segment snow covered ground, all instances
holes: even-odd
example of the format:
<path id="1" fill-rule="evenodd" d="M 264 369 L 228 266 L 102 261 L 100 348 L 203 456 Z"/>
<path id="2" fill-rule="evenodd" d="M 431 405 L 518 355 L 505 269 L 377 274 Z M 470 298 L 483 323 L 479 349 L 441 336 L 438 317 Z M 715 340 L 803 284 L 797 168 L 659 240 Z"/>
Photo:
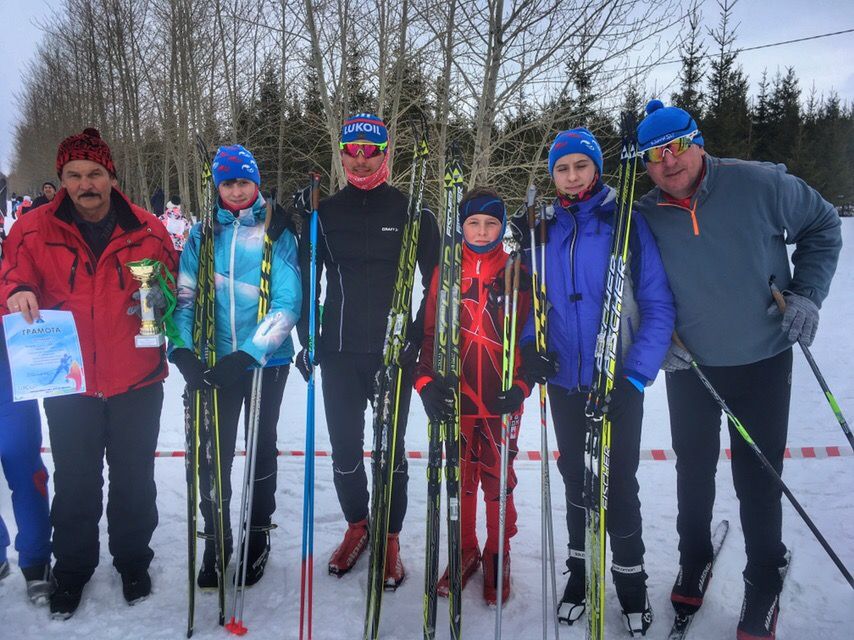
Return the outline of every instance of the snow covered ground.
<path id="1" fill-rule="evenodd" d="M 122 639 L 183 637 L 186 617 L 186 537 L 183 459 L 163 458 L 156 462 L 160 524 L 152 541 L 156 555 L 152 567 L 154 593 L 150 599 L 131 609 L 125 603 L 106 546 L 106 519 L 101 519 L 102 562 L 86 589 L 80 610 L 69 622 L 56 622 L 27 602 L 14 549 L 8 550 L 14 574 L 0 583 L 0 638 Z M 793 509 L 784 501 L 784 539 L 793 550 L 793 561 L 782 597 L 778 636 L 782 640 L 851 638 L 854 625 L 853 593 Z M 303 458 L 279 457 L 279 483 L 270 563 L 263 581 L 247 592 L 245 618 L 251 638 L 297 638 L 298 632 Z M 317 458 L 316 477 L 314 637 L 326 640 L 361 637 L 368 562 L 364 556 L 354 571 L 340 579 L 325 574 L 325 562 L 343 534 L 344 523 L 333 488 L 330 458 Z M 674 461 L 645 460 L 639 468 L 651 602 L 657 617 L 649 637 L 664 638 L 673 615 L 667 598 L 677 569 Z M 504 611 L 504 637 L 522 640 L 541 637 L 539 504 L 540 462 L 519 461 L 516 495 L 520 530 L 513 542 L 513 594 Z M 854 456 L 787 460 L 783 477 L 849 568 L 854 568 L 854 496 L 851 492 Z M 854 355 L 850 316 L 854 310 L 854 219 L 843 219 L 845 246 L 831 294 L 822 311 L 822 324 L 812 351 L 850 421 L 854 415 L 854 383 L 848 372 Z M 693 639 L 734 638 L 742 595 L 743 543 L 728 462 L 721 461 L 715 519 L 729 518 L 731 531 L 720 557 L 706 602 L 693 627 Z M 396 593 L 385 595 L 381 633 L 387 639 L 421 638 L 425 490 L 424 460 L 410 461 L 409 510 L 400 542 L 409 578 Z M 845 439 L 802 356 L 796 352 L 789 443 L 791 447 L 837 445 L 847 455 Z M 305 386 L 296 372 L 288 382 L 279 429 L 279 449 L 304 449 Z M 670 441 L 664 386 L 659 380 L 647 393 L 642 448 L 669 449 Z M 463 634 L 469 638 L 492 637 L 494 613 L 481 601 L 482 578 L 477 574 L 463 596 Z M 158 449 L 183 449 L 181 382 L 176 372 L 166 381 L 166 399 Z M 216 625 L 216 596 L 201 593 L 197 599 L 196 638 L 225 638 L 227 633 Z M 566 544 L 562 483 L 554 463 L 551 468 L 557 552 L 560 572 Z M 413 400 L 407 446 L 411 450 L 426 450 L 426 419 L 419 400 Z M 529 399 L 520 440 L 520 450 L 539 449 L 537 400 Z M 608 637 L 624 637 L 617 600 L 609 580 L 606 619 Z M 15 527 L 7 486 L 0 482 L 0 510 L 14 537 Z M 329 450 L 322 402 L 318 401 L 317 449 Z M 584 626 L 560 629 L 561 639 L 584 638 Z M 445 601 L 439 600 L 439 637 L 447 637 Z M 243 458 L 236 460 L 234 482 L 243 476 Z M 482 520 L 480 540 L 486 539 Z"/>

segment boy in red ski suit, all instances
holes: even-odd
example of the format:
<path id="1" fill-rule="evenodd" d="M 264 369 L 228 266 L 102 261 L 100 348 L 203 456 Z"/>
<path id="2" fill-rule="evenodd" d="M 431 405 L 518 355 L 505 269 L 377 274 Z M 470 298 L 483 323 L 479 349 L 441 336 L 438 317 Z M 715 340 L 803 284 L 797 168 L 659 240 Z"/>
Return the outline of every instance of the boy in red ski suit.
<path id="1" fill-rule="evenodd" d="M 476 505 L 478 483 L 482 487 L 486 509 L 487 537 L 483 552 L 484 598 L 488 604 L 496 604 L 497 555 L 499 538 L 500 456 L 502 415 L 510 414 L 504 553 L 503 602 L 510 596 L 510 539 L 516 534 L 516 513 L 512 493 L 517 481 L 512 465 L 517 451 L 517 441 L 524 400 L 530 393 L 532 387 L 521 375 L 521 358 L 517 348 L 513 386 L 507 391 L 502 391 L 502 339 L 504 315 L 504 272 L 508 257 L 502 242 L 506 221 L 505 205 L 496 192 L 480 188 L 469 192 L 460 203 L 460 217 L 464 238 L 462 257 L 461 292 L 460 460 L 461 482 L 460 498 L 462 577 L 463 587 L 476 570 L 481 558 L 476 529 Z M 433 276 L 425 314 L 425 328 L 414 386 L 420 394 L 429 418 L 440 421 L 453 413 L 453 393 L 446 383 L 434 374 L 433 355 L 436 304 L 439 274 L 438 268 Z M 531 305 L 530 286 L 520 286 L 517 309 L 517 335 L 521 330 Z M 447 597 L 449 586 L 447 567 L 436 588 L 440 596 Z"/>

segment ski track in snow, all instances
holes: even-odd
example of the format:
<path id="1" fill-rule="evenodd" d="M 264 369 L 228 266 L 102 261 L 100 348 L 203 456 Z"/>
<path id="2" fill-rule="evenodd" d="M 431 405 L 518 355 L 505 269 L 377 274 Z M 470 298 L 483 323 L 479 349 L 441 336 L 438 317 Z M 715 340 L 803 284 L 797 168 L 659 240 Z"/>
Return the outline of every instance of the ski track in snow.
<path id="1" fill-rule="evenodd" d="M 186 541 L 184 459 L 164 457 L 155 463 L 160 521 L 152 542 L 156 555 L 151 568 L 154 592 L 148 600 L 132 608 L 123 601 L 120 578 L 113 569 L 107 546 L 106 517 L 101 519 L 101 562 L 84 593 L 82 605 L 71 621 L 49 621 L 47 611 L 28 604 L 14 548 L 8 548 L 13 574 L 0 583 L 0 639 L 168 639 L 184 637 L 186 614 Z M 784 498 L 784 540 L 793 550 L 793 561 L 782 596 L 778 633 L 779 640 L 851 638 L 854 616 L 850 587 Z M 262 582 L 247 591 L 244 617 L 251 639 L 298 638 L 303 458 L 280 457 L 271 559 Z M 334 492 L 330 458 L 316 459 L 314 638 L 328 640 L 361 637 L 368 563 L 366 554 L 351 573 L 339 579 L 326 574 L 325 563 L 346 528 Z M 641 461 L 639 470 L 650 596 L 656 619 L 648 637 L 665 637 L 673 617 L 668 595 L 677 570 L 675 467 L 672 461 Z M 512 555 L 513 593 L 503 612 L 504 637 L 519 640 L 541 637 L 540 552 L 540 462 L 520 461 L 516 466 L 520 482 L 515 492 L 519 519 Z M 783 478 L 849 569 L 854 567 L 854 493 L 850 490 L 854 459 L 842 458 L 786 460 Z M 854 219 L 843 219 L 844 249 L 830 295 L 823 308 L 821 327 L 812 350 L 849 422 L 854 416 L 854 384 L 848 370 L 854 356 L 850 319 L 854 309 Z M 718 560 L 706 601 L 692 628 L 691 639 L 734 638 L 742 597 L 743 543 L 729 462 L 720 461 L 715 519 L 729 518 L 732 528 Z M 381 636 L 390 640 L 421 638 L 426 460 L 410 460 L 409 507 L 400 544 L 409 577 L 397 592 L 384 594 Z M 792 407 L 788 442 L 792 446 L 848 445 L 802 355 L 796 348 Z M 279 449 L 304 449 L 305 385 L 294 371 L 286 388 L 278 436 Z M 664 385 L 660 378 L 647 392 L 642 448 L 670 448 L 670 441 Z M 476 574 L 463 594 L 463 634 L 469 638 L 492 637 L 495 613 L 481 601 L 482 574 Z M 180 375 L 173 369 L 167 387 L 158 449 L 183 449 L 183 418 Z M 555 463 L 550 464 L 559 592 L 563 589 L 562 564 L 567 539 L 562 484 Z M 226 638 L 227 632 L 216 625 L 216 595 L 198 593 L 195 638 Z M 539 449 L 539 422 L 536 393 L 527 401 L 519 445 L 521 449 Z M 418 398 L 413 399 L 406 444 L 412 449 L 426 450 L 426 418 Z M 608 638 L 628 637 L 622 626 L 617 598 L 608 580 L 606 628 Z M 7 485 L 0 482 L 0 510 L 14 540 L 16 529 Z M 330 449 L 318 384 L 316 448 Z M 446 600 L 439 599 L 437 638 L 448 638 Z M 561 639 L 584 639 L 585 625 L 559 628 Z M 235 487 L 241 482 L 244 458 L 237 458 L 232 474 Z M 479 511 L 479 540 L 486 541 L 482 505 Z M 232 513 L 237 512 L 239 495 L 232 500 Z M 44 458 L 52 472 L 52 457 Z M 45 446 L 50 446 L 44 424 Z"/>

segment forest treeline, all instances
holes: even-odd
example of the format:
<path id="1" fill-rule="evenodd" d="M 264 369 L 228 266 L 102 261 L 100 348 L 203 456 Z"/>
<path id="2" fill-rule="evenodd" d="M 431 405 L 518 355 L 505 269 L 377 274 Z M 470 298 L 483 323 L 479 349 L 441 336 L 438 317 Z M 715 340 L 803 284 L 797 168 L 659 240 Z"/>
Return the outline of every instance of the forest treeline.
<path id="1" fill-rule="evenodd" d="M 121 187 L 136 201 L 148 203 L 155 190 L 180 195 L 192 211 L 199 197 L 200 167 L 195 140 L 197 131 L 213 151 L 220 144 L 239 142 L 252 150 L 260 166 L 264 189 L 286 194 L 304 185 L 308 170 L 321 170 L 325 191 L 344 185 L 336 141 L 342 119 L 362 110 L 380 114 L 390 126 L 393 182 L 406 187 L 411 153 L 410 122 L 422 113 L 431 125 L 431 201 L 437 203 L 445 149 L 452 140 L 462 147 L 468 185 L 492 183 L 512 202 L 521 200 L 530 181 L 550 190 L 544 163 L 555 132 L 583 124 L 596 132 L 606 152 L 606 172 L 616 171 L 618 112 L 631 109 L 641 118 L 646 100 L 657 97 L 688 109 L 698 121 L 710 154 L 782 162 L 842 210 L 854 208 L 854 106 L 805 88 L 792 67 L 763 73 L 754 96 L 740 64 L 733 0 L 717 0 L 717 26 L 704 29 L 699 5 L 678 0 L 365 0 L 357 3 L 350 0 L 67 0 L 42 25 L 46 35 L 25 73 L 25 89 L 17 98 L 19 108 L 10 191 L 33 193 L 54 174 L 55 147 L 62 138 L 87 126 L 97 126 L 113 148 Z M 674 59 L 675 91 L 653 97 L 643 88 L 648 72 Z"/>

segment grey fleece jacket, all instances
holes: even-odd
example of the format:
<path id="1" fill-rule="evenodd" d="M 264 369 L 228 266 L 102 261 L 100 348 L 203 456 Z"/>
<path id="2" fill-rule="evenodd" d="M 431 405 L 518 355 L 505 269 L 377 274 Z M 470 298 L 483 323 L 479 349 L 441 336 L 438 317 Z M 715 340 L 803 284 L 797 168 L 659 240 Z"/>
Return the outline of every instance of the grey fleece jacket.
<path id="1" fill-rule="evenodd" d="M 775 275 L 777 287 L 808 297 L 819 307 L 827 295 L 842 245 L 840 220 L 835 208 L 802 180 L 787 173 L 785 165 L 705 156 L 705 174 L 687 209 L 667 201 L 658 187 L 648 192 L 637 205 L 655 236 L 676 303 L 676 331 L 700 365 L 731 366 L 751 363 L 774 356 L 790 346 L 778 317 L 768 317 L 765 311 L 772 302 L 768 285 L 769 277 Z M 792 274 L 785 244 L 795 244 Z"/>

